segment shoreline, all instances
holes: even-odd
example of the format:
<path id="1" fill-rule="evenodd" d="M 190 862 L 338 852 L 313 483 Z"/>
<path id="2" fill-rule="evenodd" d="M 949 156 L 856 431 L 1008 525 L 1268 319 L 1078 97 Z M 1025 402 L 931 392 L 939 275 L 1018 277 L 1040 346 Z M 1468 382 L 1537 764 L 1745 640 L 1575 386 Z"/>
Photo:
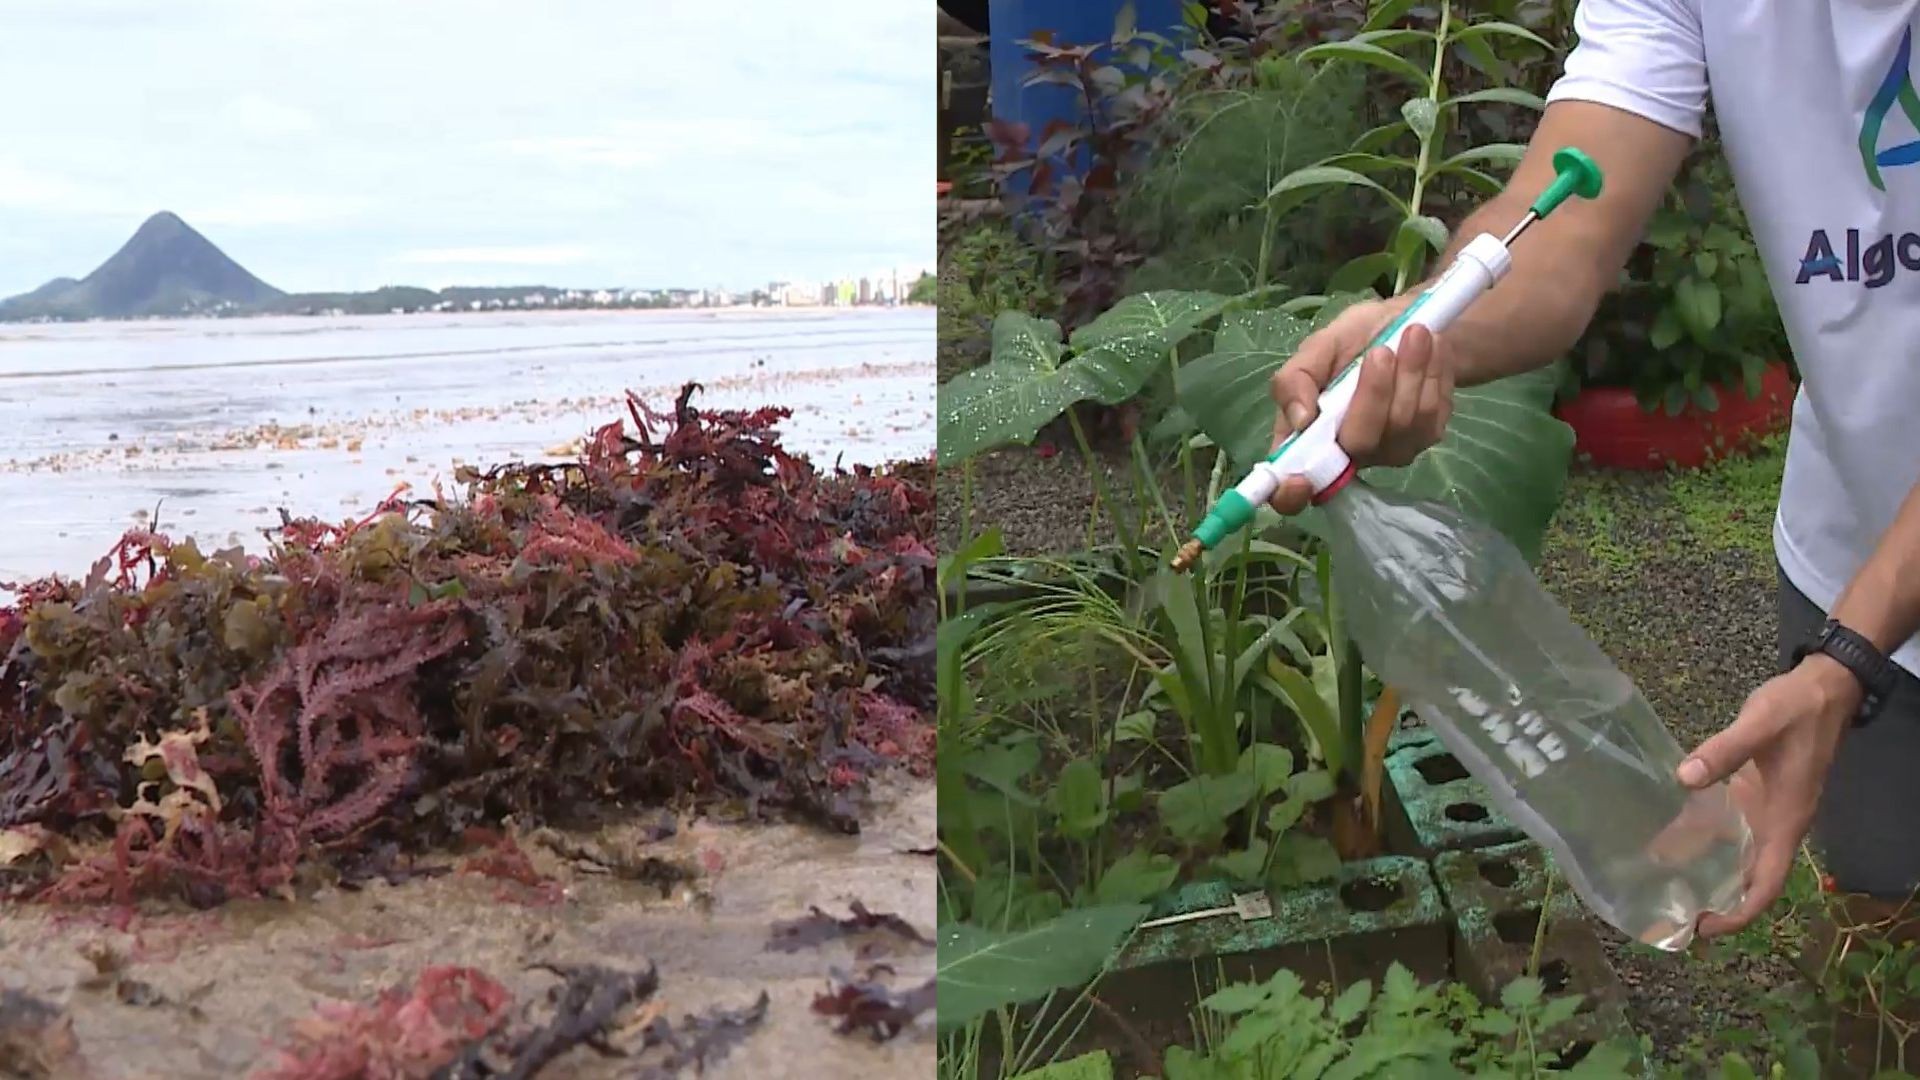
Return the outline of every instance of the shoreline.
<path id="1" fill-rule="evenodd" d="M 688 380 L 702 385 L 702 409 L 788 408 L 782 443 L 821 470 L 915 462 L 933 452 L 934 403 L 931 317 L 890 309 L 782 318 L 641 320 L 624 311 L 514 319 L 358 317 L 209 326 L 196 324 L 113 325 L 0 344 L 0 366 L 31 377 L 0 377 L 0 422 L 21 428 L 0 459 L 0 492 L 17 526 L 0 550 L 0 580 L 27 581 L 49 573 L 80 574 L 130 529 L 160 527 L 177 539 L 194 538 L 204 549 L 265 547 L 259 530 L 279 525 L 278 509 L 324 520 L 357 519 L 405 483 L 418 496 L 455 488 L 461 466 L 570 458 L 601 425 L 626 418 L 628 390 L 662 410 Z M 397 360 L 396 353 L 476 350 L 478 354 Z M 75 371 L 125 363 L 133 369 L 88 375 Z"/>
<path id="2" fill-rule="evenodd" d="M 336 325 L 361 320 L 399 320 L 489 317 L 632 317 L 639 316 L 750 319 L 807 318 L 822 320 L 838 318 L 867 318 L 912 311 L 937 312 L 936 304 L 908 303 L 890 306 L 866 305 L 844 307 L 820 305 L 754 307 L 747 305 L 715 307 L 655 308 L 627 307 L 531 308 L 365 313 L 263 313 L 231 316 L 187 315 L 71 320 L 0 320 L 0 343 L 13 336 L 31 340 L 31 335 L 13 335 L 15 328 L 56 328 L 107 327 L 122 329 L 152 325 L 185 326 L 228 324 L 253 324 L 274 320 L 331 320 Z"/>

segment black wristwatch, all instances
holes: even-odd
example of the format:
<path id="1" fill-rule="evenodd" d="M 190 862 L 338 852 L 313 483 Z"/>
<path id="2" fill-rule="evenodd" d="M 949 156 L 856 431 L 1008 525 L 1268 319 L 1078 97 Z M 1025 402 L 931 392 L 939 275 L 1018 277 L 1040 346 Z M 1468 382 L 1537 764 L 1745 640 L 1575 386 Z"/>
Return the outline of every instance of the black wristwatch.
<path id="1" fill-rule="evenodd" d="M 1822 653 L 1837 661 L 1854 675 L 1864 691 L 1861 707 L 1854 721 L 1856 726 L 1865 724 L 1877 714 L 1896 686 L 1897 673 L 1891 660 L 1866 638 L 1830 618 L 1813 638 L 1795 648 L 1792 658 L 1795 668 L 1810 654 Z"/>

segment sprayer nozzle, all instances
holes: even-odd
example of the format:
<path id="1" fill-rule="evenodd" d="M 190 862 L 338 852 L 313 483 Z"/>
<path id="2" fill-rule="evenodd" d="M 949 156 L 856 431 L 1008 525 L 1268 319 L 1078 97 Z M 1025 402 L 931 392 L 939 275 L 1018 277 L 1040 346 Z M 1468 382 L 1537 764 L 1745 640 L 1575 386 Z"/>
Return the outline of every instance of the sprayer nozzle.
<path id="1" fill-rule="evenodd" d="M 1205 549 L 1202 541 L 1198 539 L 1192 539 L 1185 543 L 1178 551 L 1171 562 L 1172 570 L 1184 573 L 1199 561 Z"/>

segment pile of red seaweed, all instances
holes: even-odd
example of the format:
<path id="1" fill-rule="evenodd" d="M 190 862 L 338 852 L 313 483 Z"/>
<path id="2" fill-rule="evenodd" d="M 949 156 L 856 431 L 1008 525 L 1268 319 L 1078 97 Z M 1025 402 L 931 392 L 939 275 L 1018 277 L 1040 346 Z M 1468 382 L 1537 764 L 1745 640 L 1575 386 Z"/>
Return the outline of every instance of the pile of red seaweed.
<path id="1" fill-rule="evenodd" d="M 210 555 L 152 533 L 132 533 L 82 582 L 54 578 L 14 588 L 21 600 L 0 612 L 0 842 L 0 864 L 40 864 L 23 889 L 51 899 L 102 900 L 170 892 L 204 904 L 286 886 L 299 866 L 384 845 L 426 846 L 503 816 L 560 822 L 585 806 L 696 801 L 856 828 L 857 797 L 873 770 L 897 763 L 923 773 L 931 766 L 935 613 L 930 462 L 826 473 L 781 449 L 775 428 L 787 410 L 700 411 L 690 383 L 665 415 L 629 396 L 633 435 L 618 421 L 597 431 L 577 463 L 462 470 L 462 498 L 388 502 L 367 520 L 342 526 L 287 518 L 264 558 L 233 550 Z M 55 837 L 76 844 L 82 855 L 66 867 L 19 855 Z"/>

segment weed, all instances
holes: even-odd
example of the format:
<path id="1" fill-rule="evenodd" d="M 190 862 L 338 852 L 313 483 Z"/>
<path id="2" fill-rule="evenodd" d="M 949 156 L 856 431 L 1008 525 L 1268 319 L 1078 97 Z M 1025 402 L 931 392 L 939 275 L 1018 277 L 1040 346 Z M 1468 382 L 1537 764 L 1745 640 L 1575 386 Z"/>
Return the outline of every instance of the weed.
<path id="1" fill-rule="evenodd" d="M 1667 489 L 1691 537 L 1711 550 L 1746 552 L 1768 560 L 1773 557 L 1772 527 L 1783 475 L 1787 435 L 1783 432 L 1764 438 L 1751 455 L 1726 459 L 1701 470 L 1675 472 Z"/>

